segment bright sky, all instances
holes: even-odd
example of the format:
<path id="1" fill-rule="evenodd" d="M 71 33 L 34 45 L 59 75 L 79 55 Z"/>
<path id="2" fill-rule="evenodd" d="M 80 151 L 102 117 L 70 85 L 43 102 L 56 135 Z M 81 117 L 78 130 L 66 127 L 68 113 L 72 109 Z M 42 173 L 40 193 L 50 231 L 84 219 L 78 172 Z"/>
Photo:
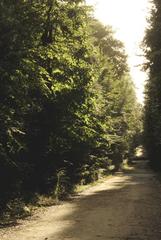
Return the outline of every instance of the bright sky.
<path id="1" fill-rule="evenodd" d="M 144 98 L 143 94 L 144 88 L 144 83 L 146 79 L 146 74 L 139 69 L 138 65 L 143 63 L 144 61 L 143 57 L 137 56 L 142 54 L 141 50 L 139 46 L 144 36 L 144 32 L 147 25 L 146 20 L 148 13 L 148 6 L 149 8 L 148 0 L 86 0 L 87 4 L 93 5 L 95 10 L 95 17 L 105 24 L 113 26 L 114 31 L 116 31 L 116 37 L 124 42 L 125 47 L 128 55 L 129 56 L 128 61 L 130 67 L 131 75 L 135 84 L 138 101 L 142 103 Z"/>

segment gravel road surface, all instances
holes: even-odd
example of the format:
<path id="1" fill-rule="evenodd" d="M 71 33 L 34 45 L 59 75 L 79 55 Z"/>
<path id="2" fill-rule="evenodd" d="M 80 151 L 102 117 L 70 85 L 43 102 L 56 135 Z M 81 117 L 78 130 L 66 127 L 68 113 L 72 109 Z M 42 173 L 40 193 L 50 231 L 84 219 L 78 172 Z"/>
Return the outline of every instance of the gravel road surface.
<path id="1" fill-rule="evenodd" d="M 135 162 L 134 169 L 124 174 L 119 173 L 103 182 L 91 187 L 69 201 L 60 205 L 47 208 L 46 210 L 34 216 L 29 220 L 21 221 L 20 224 L 14 227 L 0 230 L 0 240 L 100 240 L 161 240 L 161 185 L 152 171 L 148 167 L 146 161 Z"/>

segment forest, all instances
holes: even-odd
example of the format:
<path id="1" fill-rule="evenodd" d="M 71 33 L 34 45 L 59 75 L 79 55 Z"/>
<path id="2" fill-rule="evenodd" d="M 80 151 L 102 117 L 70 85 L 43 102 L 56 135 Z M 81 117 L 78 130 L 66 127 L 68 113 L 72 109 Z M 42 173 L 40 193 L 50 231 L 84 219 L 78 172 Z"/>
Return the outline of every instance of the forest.
<path id="1" fill-rule="evenodd" d="M 142 133 L 142 106 L 137 102 L 134 85 L 130 75 L 125 49 L 123 43 L 116 39 L 112 27 L 105 26 L 93 17 L 93 9 L 81 0 L 0 0 L 0 123 L 0 209 L 1 213 L 15 200 L 29 202 L 35 195 L 52 195 L 58 199 L 73 191 L 75 184 L 86 184 L 98 180 L 100 170 L 105 174 L 117 171 L 123 160 L 131 157 L 135 148 L 140 142 L 140 137 Z M 151 18 L 151 26 L 147 31 L 145 41 L 147 60 L 150 80 L 146 87 L 146 102 L 144 123 L 145 127 L 146 143 L 150 156 L 155 156 L 154 164 L 161 166 L 161 162 L 157 154 L 161 157 L 161 102 L 160 65 L 161 57 L 160 30 L 161 6 L 160 1 L 155 0 L 156 6 L 153 10 L 154 13 Z"/>
<path id="2" fill-rule="evenodd" d="M 145 88 L 145 93 L 144 128 L 144 144 L 146 148 L 151 165 L 155 170 L 161 170 L 161 64 L 161 6 L 161 0 L 153 0 L 151 10 L 151 14 L 149 20 L 149 25 L 147 29 L 143 44 L 144 53 L 146 58 L 146 63 L 145 61 L 144 68 L 148 74 L 148 79 Z"/>

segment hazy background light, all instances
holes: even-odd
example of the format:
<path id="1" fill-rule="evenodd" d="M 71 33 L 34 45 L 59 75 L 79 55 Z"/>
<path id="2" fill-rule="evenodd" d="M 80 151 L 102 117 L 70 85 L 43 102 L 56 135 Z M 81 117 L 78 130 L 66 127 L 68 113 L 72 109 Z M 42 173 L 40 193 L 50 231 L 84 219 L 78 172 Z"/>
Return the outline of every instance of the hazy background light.
<path id="1" fill-rule="evenodd" d="M 142 52 L 140 48 L 140 44 L 143 39 L 145 31 L 147 24 L 146 18 L 148 14 L 149 0 L 86 0 L 87 4 L 94 6 L 94 14 L 96 18 L 100 20 L 104 24 L 113 26 L 114 31 L 117 38 L 124 42 L 125 47 L 128 55 L 128 61 L 131 73 L 131 75 L 136 87 L 136 92 L 139 102 L 143 104 L 144 94 L 143 96 L 144 89 L 144 85 L 146 78 L 146 73 L 142 72 L 141 67 L 137 66 L 140 65 L 144 62 L 144 58 L 141 56 Z"/>

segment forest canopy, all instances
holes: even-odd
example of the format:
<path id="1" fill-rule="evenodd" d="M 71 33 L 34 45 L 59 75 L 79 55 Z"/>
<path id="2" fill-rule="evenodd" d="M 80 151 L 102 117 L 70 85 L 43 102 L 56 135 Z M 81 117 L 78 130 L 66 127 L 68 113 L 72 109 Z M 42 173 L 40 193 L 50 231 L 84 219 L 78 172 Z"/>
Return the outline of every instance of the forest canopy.
<path id="1" fill-rule="evenodd" d="M 100 169 L 107 173 L 113 165 L 116 171 L 124 159 L 129 157 L 132 151 L 137 144 L 142 127 L 141 122 L 141 107 L 137 102 L 135 94 L 135 88 L 130 75 L 127 62 L 127 56 L 122 42 L 116 39 L 112 28 L 104 25 L 92 17 L 92 9 L 80 0 L 67 1 L 61 0 L 38 0 L 34 1 L 26 0 L 11 1 L 7 0 L 1 0 L 0 5 L 0 107 L 0 174 L 1 206 L 5 205 L 10 200 L 17 197 L 24 198 L 32 193 L 47 194 L 53 192 L 59 197 L 71 191 L 74 185 L 80 183 L 86 183 L 96 180 Z"/>

